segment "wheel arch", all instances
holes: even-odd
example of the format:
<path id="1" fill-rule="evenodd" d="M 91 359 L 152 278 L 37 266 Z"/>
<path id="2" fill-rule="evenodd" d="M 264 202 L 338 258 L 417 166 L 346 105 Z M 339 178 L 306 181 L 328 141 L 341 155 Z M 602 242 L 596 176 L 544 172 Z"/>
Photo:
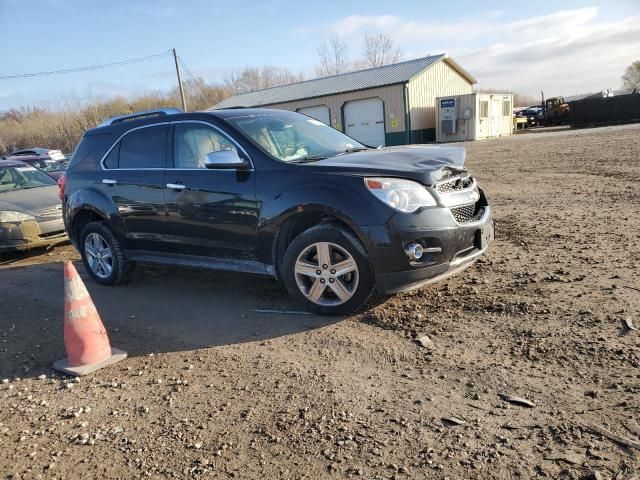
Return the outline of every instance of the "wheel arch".
<path id="1" fill-rule="evenodd" d="M 365 251 L 367 251 L 364 234 L 352 220 L 341 212 L 324 205 L 306 205 L 293 208 L 281 216 L 280 221 L 275 229 L 272 245 L 271 258 L 275 276 L 279 279 L 281 278 L 280 269 L 287 248 L 295 238 L 305 231 L 314 226 L 321 224 L 332 224 L 353 234 L 362 245 Z"/>
<path id="2" fill-rule="evenodd" d="M 119 213 L 115 205 L 102 195 L 97 192 L 91 191 L 79 191 L 67 200 L 68 219 L 67 224 L 68 234 L 74 245 L 78 246 L 80 233 L 87 224 L 93 221 L 104 221 L 110 225 L 116 236 L 120 236 L 119 231 L 123 226 Z"/>
<path id="3" fill-rule="evenodd" d="M 86 225 L 94 221 L 103 221 L 107 219 L 102 213 L 87 205 L 80 208 L 74 215 L 71 222 L 71 227 L 69 235 L 73 240 L 74 244 L 79 245 L 80 238 L 79 237 L 82 230 Z"/>

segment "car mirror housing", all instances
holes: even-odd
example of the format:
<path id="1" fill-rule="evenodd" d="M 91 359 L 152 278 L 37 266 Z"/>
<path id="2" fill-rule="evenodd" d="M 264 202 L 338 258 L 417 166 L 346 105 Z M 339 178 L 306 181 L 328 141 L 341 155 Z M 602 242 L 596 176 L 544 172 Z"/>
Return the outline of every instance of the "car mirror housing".
<path id="1" fill-rule="evenodd" d="M 230 149 L 228 150 L 220 150 L 207 153 L 205 160 L 205 167 L 209 169 L 246 169 L 249 165 L 247 161 L 238 155 L 237 151 Z"/>

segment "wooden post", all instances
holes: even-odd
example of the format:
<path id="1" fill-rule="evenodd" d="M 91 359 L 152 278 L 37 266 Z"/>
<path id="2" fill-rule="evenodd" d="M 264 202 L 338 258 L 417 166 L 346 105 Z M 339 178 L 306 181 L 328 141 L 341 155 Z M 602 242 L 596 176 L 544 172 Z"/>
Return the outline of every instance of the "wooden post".
<path id="1" fill-rule="evenodd" d="M 187 112 L 185 97 L 183 87 L 181 80 L 178 62 L 177 54 L 175 48 L 173 48 L 172 51 L 174 58 L 175 65 L 178 83 L 181 100 L 182 106 L 183 111 Z"/>

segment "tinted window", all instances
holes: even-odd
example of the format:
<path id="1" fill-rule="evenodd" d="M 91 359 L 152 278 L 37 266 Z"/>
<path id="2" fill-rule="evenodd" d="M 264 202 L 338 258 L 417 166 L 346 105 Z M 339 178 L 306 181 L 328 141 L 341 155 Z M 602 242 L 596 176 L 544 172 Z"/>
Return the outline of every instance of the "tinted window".
<path id="1" fill-rule="evenodd" d="M 134 130 L 124 136 L 120 142 L 118 168 L 164 168 L 166 164 L 165 162 L 166 152 L 166 142 L 168 129 L 168 125 L 160 125 L 158 126 L 147 127 Z"/>
<path id="2" fill-rule="evenodd" d="M 105 168 L 118 168 L 118 159 L 120 148 L 120 142 L 117 143 L 109 153 L 105 159 L 104 164 Z"/>
<path id="3" fill-rule="evenodd" d="M 196 168 L 205 168 L 205 158 L 208 153 L 223 150 L 236 150 L 234 144 L 225 136 L 213 128 L 202 124 L 187 124 L 176 124 L 174 128 L 174 164 L 175 168 L 191 169 Z"/>
<path id="4" fill-rule="evenodd" d="M 109 134 L 98 134 L 84 135 L 80 143 L 74 151 L 67 168 L 69 171 L 88 159 L 90 161 L 100 161 L 103 156 L 117 138 L 113 134 L 107 133 Z"/>

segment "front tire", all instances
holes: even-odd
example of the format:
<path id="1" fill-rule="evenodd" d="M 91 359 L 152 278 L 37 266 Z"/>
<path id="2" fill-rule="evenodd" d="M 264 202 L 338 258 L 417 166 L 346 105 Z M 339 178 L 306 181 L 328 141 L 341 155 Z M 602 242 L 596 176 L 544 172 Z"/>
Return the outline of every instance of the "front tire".
<path id="1" fill-rule="evenodd" d="M 371 295 L 374 285 L 374 275 L 363 246 L 352 233 L 342 228 L 329 224 L 320 224 L 305 231 L 293 240 L 285 253 L 281 269 L 283 281 L 290 295 L 309 310 L 322 315 L 343 315 L 352 313 L 362 307 Z"/>
<path id="2" fill-rule="evenodd" d="M 97 282 L 104 285 L 115 285 L 128 282 L 135 267 L 135 262 L 128 260 L 120 243 L 111 230 L 104 222 L 92 222 L 83 227 L 80 237 L 79 248 L 85 268 L 92 278 Z"/>

